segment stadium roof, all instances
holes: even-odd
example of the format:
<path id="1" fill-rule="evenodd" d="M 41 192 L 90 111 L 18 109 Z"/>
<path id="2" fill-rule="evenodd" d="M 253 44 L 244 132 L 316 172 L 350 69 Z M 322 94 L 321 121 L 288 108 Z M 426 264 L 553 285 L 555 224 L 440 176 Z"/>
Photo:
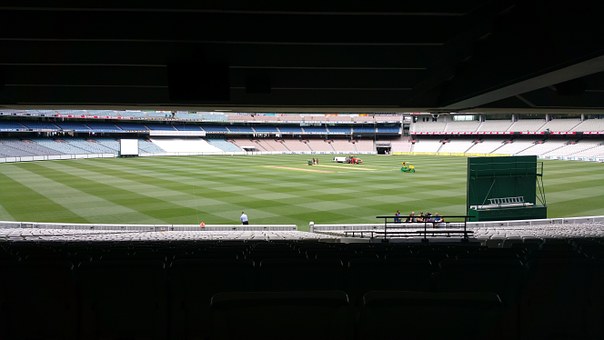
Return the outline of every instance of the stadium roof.
<path id="1" fill-rule="evenodd" d="M 604 38 L 598 1 L 495 0 L 491 1 L 463 0 L 389 1 L 332 0 L 192 1 L 173 0 L 169 2 L 122 0 L 86 1 L 2 0 L 0 11 L 0 108 L 124 108 L 189 109 L 282 112 L 287 111 L 406 112 L 410 111 L 447 112 L 473 111 L 484 112 L 602 112 L 604 105 Z"/>

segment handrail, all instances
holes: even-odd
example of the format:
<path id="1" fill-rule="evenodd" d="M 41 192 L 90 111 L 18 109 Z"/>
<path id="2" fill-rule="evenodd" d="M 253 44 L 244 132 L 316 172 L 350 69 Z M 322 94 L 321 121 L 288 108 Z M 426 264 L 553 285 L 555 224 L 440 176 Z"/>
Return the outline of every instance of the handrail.
<path id="1" fill-rule="evenodd" d="M 466 215 L 438 215 L 439 217 L 444 218 L 463 218 L 463 236 L 464 234 L 463 240 L 468 242 L 467 222 L 470 216 Z M 380 215 L 375 218 L 384 218 L 384 242 L 387 242 L 388 219 L 392 218 L 393 220 L 392 224 L 396 218 L 400 219 L 409 217 L 409 215 L 405 216 L 387 215 Z M 428 242 L 427 235 L 428 233 L 427 228 L 427 224 L 430 223 L 434 225 L 440 223 L 449 223 L 444 221 L 442 222 L 429 221 L 425 218 L 423 222 L 409 222 L 412 223 L 424 223 L 424 238 L 421 242 Z M 422 216 L 414 216 L 416 219 Z M 431 215 L 430 218 L 434 218 L 434 215 Z"/>

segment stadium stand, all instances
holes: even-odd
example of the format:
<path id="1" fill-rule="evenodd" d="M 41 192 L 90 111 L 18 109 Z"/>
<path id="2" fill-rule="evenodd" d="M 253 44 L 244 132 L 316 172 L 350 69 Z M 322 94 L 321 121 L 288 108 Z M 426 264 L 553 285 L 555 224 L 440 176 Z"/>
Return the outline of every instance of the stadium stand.
<path id="1" fill-rule="evenodd" d="M 423 139 L 415 142 L 412 149 L 413 152 L 427 152 L 434 153 L 438 152 L 438 151 L 442 144 L 440 140 L 436 139 L 436 140 Z"/>
<path id="2" fill-rule="evenodd" d="M 329 134 L 336 134 L 349 135 L 352 133 L 352 129 L 347 127 L 343 127 L 329 126 L 328 128 Z"/>
<path id="3" fill-rule="evenodd" d="M 278 128 L 280 132 L 280 133 L 287 134 L 294 134 L 299 135 L 303 133 L 302 128 L 298 126 L 299 127 L 289 126 L 279 126 Z"/>
<path id="4" fill-rule="evenodd" d="M 178 131 L 193 131 L 198 132 L 202 131 L 202 128 L 200 126 L 196 125 L 174 125 L 174 128 Z"/>
<path id="5" fill-rule="evenodd" d="M 22 123 L 25 127 L 34 130 L 59 130 L 59 128 L 56 124 L 40 121 L 26 121 Z"/>
<path id="6" fill-rule="evenodd" d="M 445 131 L 447 123 L 442 121 L 436 122 L 422 122 L 418 121 L 418 122 L 412 124 L 410 128 L 410 132 L 413 134 L 414 133 L 429 132 L 436 132 Z"/>
<path id="7" fill-rule="evenodd" d="M 400 132 L 400 128 L 398 127 L 382 127 L 378 126 L 377 129 L 377 134 L 394 134 L 398 135 Z"/>
<path id="8" fill-rule="evenodd" d="M 448 122 L 446 125 L 445 131 L 450 132 L 473 132 L 477 131 L 478 128 L 481 123 L 477 121 L 462 121 L 458 122 Z"/>
<path id="9" fill-rule="evenodd" d="M 551 157 L 553 156 L 558 157 L 569 156 L 579 152 L 591 149 L 597 147 L 599 143 L 595 142 L 583 141 L 581 142 L 564 142 L 564 145 L 560 148 L 541 154 L 542 156 Z"/>
<path id="10" fill-rule="evenodd" d="M 604 119 L 588 119 L 590 120 L 585 120 L 571 129 L 571 131 L 580 132 L 600 132 L 604 131 Z"/>
<path id="11" fill-rule="evenodd" d="M 254 129 L 253 131 L 252 127 L 246 126 L 227 126 L 227 128 L 230 133 L 239 134 L 250 134 L 254 133 Z"/>
<path id="12" fill-rule="evenodd" d="M 249 139 L 234 138 L 229 140 L 234 144 L 242 150 L 255 151 L 271 151 L 273 150 L 268 150 L 262 145 L 253 140 Z"/>
<path id="13" fill-rule="evenodd" d="M 323 135 L 327 134 L 328 131 L 327 128 L 323 127 L 309 127 L 305 126 L 304 128 L 303 126 L 303 131 L 307 134 L 312 134 Z"/>
<path id="14" fill-rule="evenodd" d="M 516 140 L 506 140 L 501 147 L 496 150 L 498 154 L 511 155 L 517 154 L 534 146 L 534 141 Z"/>
<path id="15" fill-rule="evenodd" d="M 293 152 L 307 152 L 312 151 L 308 145 L 306 140 L 291 140 L 286 139 L 282 140 L 284 141 L 283 145 L 289 150 Z"/>
<path id="16" fill-rule="evenodd" d="M 211 138 L 213 139 L 207 139 L 208 144 L 217 148 L 224 152 L 240 152 L 243 150 L 242 149 L 238 147 L 238 146 L 223 139 L 217 139 Z"/>
<path id="17" fill-rule="evenodd" d="M 150 154 L 148 155 L 160 154 L 165 153 L 165 151 L 148 139 L 139 139 L 139 149 L 141 152 L 141 154 Z"/>
<path id="18" fill-rule="evenodd" d="M 90 127 L 93 130 L 97 132 L 106 132 L 110 133 L 115 132 L 124 132 L 124 130 L 116 125 L 111 123 L 90 122 L 89 121 L 86 125 Z"/>
<path id="19" fill-rule="evenodd" d="M 130 230 L 117 226 L 112 230 L 53 228 L 0 227 L 0 269 L 5 276 L 0 283 L 0 337 L 5 338 L 80 338 L 142 336 L 152 339 L 238 337 L 259 334 L 266 338 L 277 338 L 287 334 L 294 339 L 323 338 L 391 339 L 403 334 L 417 338 L 521 339 L 530 338 L 600 339 L 604 333 L 601 321 L 604 277 L 602 264 L 604 244 L 601 239 L 603 223 L 574 223 L 569 220 L 564 223 L 501 226 L 495 223 L 471 226 L 482 243 L 340 243 L 345 237 L 288 230 L 279 231 L 205 230 L 170 231 L 168 226 L 149 231 L 142 227 Z M 297 337 L 289 335 L 292 327 L 305 328 L 310 319 L 315 321 Z M 236 322 L 237 327 L 226 327 L 224 321 Z M 434 327 L 435 314 L 440 326 Z M 254 307 L 254 317 L 248 313 Z"/>
<path id="20" fill-rule="evenodd" d="M 546 124 L 545 120 L 541 119 L 522 119 L 513 123 L 508 130 L 514 132 L 530 132 L 539 131 L 540 128 Z"/>
<path id="21" fill-rule="evenodd" d="M 218 148 L 210 144 L 206 140 L 199 138 L 191 138 L 185 139 L 179 138 L 164 139 L 156 138 L 150 138 L 151 141 L 162 149 L 169 153 L 218 153 L 222 151 Z"/>
<path id="22" fill-rule="evenodd" d="M 98 143 L 93 139 L 86 139 L 88 140 L 80 139 L 68 139 L 70 140 L 65 140 L 65 142 L 79 149 L 81 149 L 88 153 L 93 153 L 91 154 L 98 153 L 98 154 L 105 153 L 114 153 L 114 150 L 108 148 L 103 145 Z"/>
<path id="23" fill-rule="evenodd" d="M 512 122 L 507 120 L 486 120 L 479 125 L 476 131 L 491 132 L 503 132 L 508 131 L 512 124 Z"/>
<path id="24" fill-rule="evenodd" d="M 93 130 L 90 127 L 83 123 L 69 122 L 59 122 L 55 124 L 62 130 L 65 131 L 71 131 L 78 132 L 89 133 Z"/>
<path id="25" fill-rule="evenodd" d="M 391 151 L 394 152 L 411 152 L 413 144 L 412 143 L 408 137 L 404 137 L 397 140 L 395 140 L 391 141 Z"/>
<path id="26" fill-rule="evenodd" d="M 375 148 L 373 140 L 357 139 L 354 144 L 355 147 L 357 152 L 375 152 Z"/>
<path id="27" fill-rule="evenodd" d="M 174 126 L 172 125 L 164 124 L 150 123 L 152 124 L 148 123 L 144 125 L 146 126 L 148 130 L 170 131 L 174 131 L 176 130 Z M 129 125 L 130 128 L 132 128 L 132 125 Z M 125 127 L 128 128 L 128 127 L 129 126 Z"/>
<path id="28" fill-rule="evenodd" d="M 499 147 L 503 146 L 504 140 L 498 139 L 492 140 L 476 140 L 472 147 L 467 150 L 468 153 L 484 154 L 499 153 Z"/>
<path id="29" fill-rule="evenodd" d="M 464 153 L 468 151 L 473 145 L 474 144 L 473 140 L 459 139 L 454 139 L 456 140 L 451 140 L 447 143 L 443 144 L 439 150 L 440 153 Z"/>
<path id="30" fill-rule="evenodd" d="M 529 148 L 516 153 L 516 155 L 542 155 L 564 147 L 565 142 L 561 141 L 536 141 L 533 146 Z"/>
<path id="31" fill-rule="evenodd" d="M 376 133 L 376 128 L 374 127 L 353 127 L 353 134 L 372 134 Z"/>
<path id="32" fill-rule="evenodd" d="M 221 133 L 226 134 L 228 131 L 226 127 L 227 126 L 209 125 L 203 125 L 202 128 L 204 130 L 208 133 Z"/>
<path id="33" fill-rule="evenodd" d="M 37 138 L 31 140 L 38 144 L 45 147 L 56 151 L 56 154 L 74 154 L 74 155 L 87 153 L 87 151 L 75 145 L 73 145 L 62 139 L 53 139 Z"/>
<path id="34" fill-rule="evenodd" d="M 336 139 L 332 139 L 334 140 L 331 140 L 331 144 L 334 150 L 338 153 L 348 153 L 356 151 L 353 144 L 350 141 L 346 140 Z"/>
<path id="35" fill-rule="evenodd" d="M 95 138 L 94 140 L 108 149 L 113 151 L 117 154 L 118 153 L 120 148 L 118 140 L 111 138 Z"/>
<path id="36" fill-rule="evenodd" d="M 292 150 L 288 149 L 287 145 L 284 140 L 267 139 L 259 140 L 259 142 L 267 148 L 268 148 L 272 151 L 285 152 L 291 151 Z"/>
<path id="37" fill-rule="evenodd" d="M 49 110 L 36 110 L 33 114 L 27 111 L 27 120 L 15 121 L 13 112 L 8 120 L 0 120 L 0 132 L 38 134 L 29 138 L 45 144 L 38 152 L 20 143 L 8 145 L 2 153 L 3 161 L 31 160 L 35 156 L 71 155 L 75 156 L 119 154 L 119 145 L 117 141 L 111 145 L 95 145 L 93 141 L 99 138 L 121 138 L 130 133 L 147 134 L 151 131 L 175 134 L 160 138 L 165 142 L 181 133 L 205 133 L 218 139 L 232 140 L 235 146 L 224 144 L 215 150 L 193 151 L 198 153 L 243 152 L 242 146 L 250 147 L 247 151 L 264 152 L 292 152 L 376 153 L 376 149 L 372 142 L 379 140 L 389 152 L 409 152 L 455 154 L 472 154 L 535 155 L 546 158 L 598 161 L 603 159 L 598 136 L 602 130 L 601 119 L 560 118 L 543 119 L 490 120 L 451 121 L 449 116 L 439 117 L 437 121 L 423 119 L 414 123 L 406 122 L 412 137 L 402 137 L 403 125 L 392 126 L 393 122 L 401 123 L 401 116 L 328 116 L 313 114 L 284 115 L 238 114 L 230 124 L 221 125 L 221 120 L 207 120 L 213 124 L 201 123 L 194 118 L 201 114 L 178 112 L 173 117 L 171 112 L 80 110 L 55 111 Z M 325 145 L 305 136 L 318 135 L 343 135 L 350 139 L 355 134 L 364 136 L 353 141 L 330 138 Z M 146 144 L 140 153 L 146 156 L 165 153 L 162 147 Z M 40 121 L 33 119 L 35 115 L 61 116 L 56 122 Z M 173 148 L 175 154 L 191 153 L 190 148 Z M 510 139 L 506 142 L 493 135 L 510 134 Z M 62 142 L 49 143 L 42 141 L 50 137 Z M 423 135 L 447 135 L 437 140 Z M 106 117 L 121 117 L 121 121 L 112 122 Z M 209 114 L 215 118 L 232 116 L 223 114 Z M 123 121 L 124 117 L 141 120 L 141 122 Z M 81 117 L 98 117 L 105 119 L 89 119 L 82 121 Z M 279 134 L 295 137 L 281 140 Z M 69 121 L 68 116 L 75 116 L 78 120 Z M 518 134 L 535 137 L 518 138 Z M 475 135 L 471 142 L 466 135 Z"/>
<path id="38" fill-rule="evenodd" d="M 0 121 L 0 131 L 6 132 L 11 131 L 16 131 L 27 130 L 28 128 L 22 124 L 18 123 L 19 122 L 7 121 Z"/>
<path id="39" fill-rule="evenodd" d="M 119 123 L 115 125 L 120 129 L 124 131 L 133 132 L 144 132 L 149 131 L 149 129 L 146 125 L 138 123 Z"/>
<path id="40" fill-rule="evenodd" d="M 315 152 L 327 152 L 331 153 L 335 151 L 334 150 L 330 143 L 326 140 L 320 139 L 310 139 L 307 141 L 307 145 Z"/>
<path id="41" fill-rule="evenodd" d="M 592 148 L 587 149 L 573 154 L 573 156 L 584 157 L 603 157 L 604 155 L 604 146 L 602 143 L 598 143 L 597 145 Z"/>
<path id="42" fill-rule="evenodd" d="M 256 133 L 260 133 L 260 134 L 264 133 L 268 133 L 273 134 L 278 133 L 278 131 L 276 127 L 272 126 L 254 126 L 253 128 Z"/>
<path id="43" fill-rule="evenodd" d="M 0 144 L 3 146 L 0 150 L 0 154 L 4 156 L 25 156 L 48 155 L 57 154 L 56 150 L 51 149 L 38 144 L 30 140 L 8 139 L 0 139 Z"/>
<path id="44" fill-rule="evenodd" d="M 548 121 L 541 127 L 537 131 L 565 132 L 573 130 L 573 128 L 580 124 L 582 122 L 578 119 L 553 119 Z"/>

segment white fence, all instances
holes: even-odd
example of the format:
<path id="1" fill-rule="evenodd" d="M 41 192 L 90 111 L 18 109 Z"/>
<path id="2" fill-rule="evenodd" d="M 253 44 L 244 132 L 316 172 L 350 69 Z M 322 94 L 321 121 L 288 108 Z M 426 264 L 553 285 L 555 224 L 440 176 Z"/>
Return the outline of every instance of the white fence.
<path id="1" fill-rule="evenodd" d="M 93 230 L 114 231 L 140 231 L 149 232 L 172 231 L 265 231 L 297 231 L 297 226 L 292 224 L 274 225 L 245 225 L 235 224 L 213 225 L 206 225 L 202 227 L 198 225 L 170 224 L 88 224 L 66 223 L 19 222 L 5 221 L 0 221 L 0 228 L 22 228 L 45 229 Z"/>
<path id="2" fill-rule="evenodd" d="M 0 158 L 0 163 L 26 162 L 33 161 L 56 160 L 76 159 L 97 158 L 114 158 L 118 156 L 114 154 L 76 154 L 74 155 L 52 155 L 30 156 L 8 157 Z"/>

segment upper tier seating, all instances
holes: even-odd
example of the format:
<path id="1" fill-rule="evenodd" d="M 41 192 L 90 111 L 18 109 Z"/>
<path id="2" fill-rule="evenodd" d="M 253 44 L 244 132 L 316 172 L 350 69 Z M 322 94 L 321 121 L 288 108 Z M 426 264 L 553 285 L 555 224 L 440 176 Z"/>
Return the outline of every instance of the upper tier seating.
<path id="1" fill-rule="evenodd" d="M 441 132 L 445 131 L 447 123 L 442 121 L 436 122 L 421 122 L 417 122 L 412 124 L 410 128 L 410 132 L 412 133 L 416 132 Z"/>
<path id="2" fill-rule="evenodd" d="M 481 123 L 477 121 L 461 121 L 457 122 L 447 122 L 445 131 L 450 132 L 472 132 L 477 131 L 478 127 Z"/>
<path id="3" fill-rule="evenodd" d="M 477 131 L 492 132 L 503 132 L 508 131 L 512 124 L 512 122 L 508 120 L 487 120 L 483 122 L 482 122 L 477 129 Z"/>
<path id="4" fill-rule="evenodd" d="M 2 120 L 1 122 L 0 120 L 0 131 L 16 131 L 27 130 L 28 128 L 22 124 L 17 122 L 7 121 Z"/>
<path id="5" fill-rule="evenodd" d="M 546 124 L 545 120 L 541 119 L 523 119 L 515 122 L 511 125 L 508 131 L 517 132 L 534 132 L 539 131 L 540 128 Z"/>
<path id="6" fill-rule="evenodd" d="M 542 126 L 540 127 L 538 131 L 542 131 L 559 132 L 565 132 L 570 131 L 582 122 L 578 119 L 554 119 L 547 122 Z"/>
<path id="7" fill-rule="evenodd" d="M 572 128 L 572 131 L 580 132 L 584 132 L 588 131 L 593 132 L 597 131 L 602 132 L 604 131 L 604 119 L 590 119 L 584 121 Z"/>

